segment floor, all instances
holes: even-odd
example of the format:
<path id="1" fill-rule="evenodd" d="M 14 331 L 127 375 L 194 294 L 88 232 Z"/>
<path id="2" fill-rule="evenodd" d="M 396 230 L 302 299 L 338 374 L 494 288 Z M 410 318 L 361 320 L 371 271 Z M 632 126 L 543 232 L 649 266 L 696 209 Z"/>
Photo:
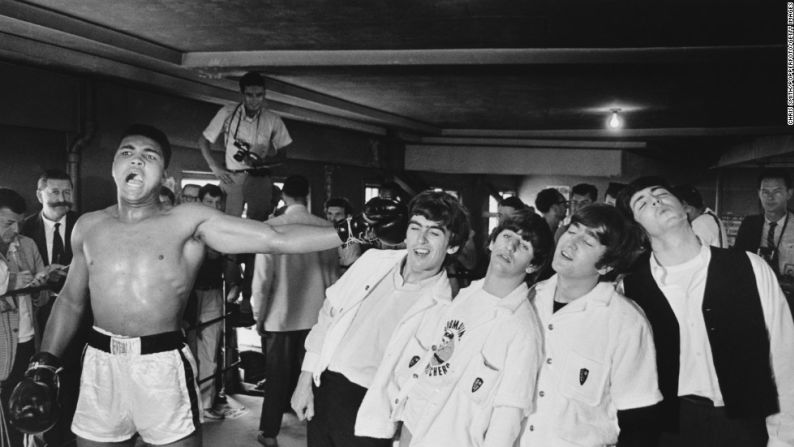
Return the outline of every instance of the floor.
<path id="1" fill-rule="evenodd" d="M 227 397 L 226 412 L 227 418 L 221 421 L 207 422 L 203 425 L 203 443 L 204 447 L 260 446 L 256 439 L 259 432 L 258 428 L 263 397 L 258 396 L 239 394 Z M 306 447 L 306 424 L 298 421 L 292 413 L 286 413 L 282 421 L 282 427 L 278 439 L 279 447 Z M 241 351 L 250 350 L 261 351 L 261 340 L 255 328 L 236 328 L 238 348 Z"/>
<path id="2" fill-rule="evenodd" d="M 203 426 L 203 443 L 204 447 L 251 446 L 255 447 L 260 445 L 257 441 L 258 430 L 262 401 L 262 397 L 245 395 L 235 395 L 227 397 L 228 417 L 224 420 L 216 422 L 206 422 Z M 278 440 L 280 447 L 306 447 L 306 423 L 299 422 L 293 414 L 287 413 L 284 417 Z"/>

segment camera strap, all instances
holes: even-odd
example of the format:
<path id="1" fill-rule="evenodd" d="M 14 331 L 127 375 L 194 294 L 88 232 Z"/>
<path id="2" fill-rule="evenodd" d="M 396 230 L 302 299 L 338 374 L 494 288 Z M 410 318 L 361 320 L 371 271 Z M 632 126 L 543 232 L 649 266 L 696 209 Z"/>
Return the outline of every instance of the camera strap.
<path id="1" fill-rule="evenodd" d="M 228 118 L 228 122 L 227 120 L 225 124 L 224 141 L 224 147 L 228 147 L 228 141 L 230 137 L 230 129 L 235 116 L 238 112 L 242 104 L 238 103 L 235 108 L 231 115 Z M 237 131 L 239 128 L 239 120 L 235 130 L 234 135 L 236 138 Z"/>
<path id="2" fill-rule="evenodd" d="M 230 127 L 234 119 L 235 115 L 237 115 L 237 121 L 234 132 L 233 136 L 233 140 L 238 141 L 238 136 L 239 128 L 245 112 L 244 107 L 242 103 L 238 103 L 236 107 L 231 116 Z M 253 139 L 250 143 L 252 147 L 256 144 L 256 141 L 259 135 L 258 131 L 259 129 L 261 114 L 261 110 L 255 115 L 256 124 L 255 131 L 253 135 Z M 227 134 L 227 141 L 225 142 L 228 146 L 228 131 Z"/>

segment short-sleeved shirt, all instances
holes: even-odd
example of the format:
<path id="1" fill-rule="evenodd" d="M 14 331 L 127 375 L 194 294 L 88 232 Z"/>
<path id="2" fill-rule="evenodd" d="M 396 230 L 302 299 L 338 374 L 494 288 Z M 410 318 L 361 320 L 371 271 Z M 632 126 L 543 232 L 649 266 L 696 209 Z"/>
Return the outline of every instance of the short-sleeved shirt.
<path id="1" fill-rule="evenodd" d="M 727 248 L 727 238 L 724 226 L 721 221 L 712 210 L 706 208 L 703 213 L 692 221 L 691 225 L 695 233 L 702 241 L 708 245 L 723 248 Z"/>
<path id="2" fill-rule="evenodd" d="M 519 408 L 526 415 L 532 410 L 535 380 L 542 355 L 542 342 L 537 317 L 527 299 L 528 288 L 523 283 L 509 295 L 501 299 L 484 291 L 482 281 L 478 281 L 462 291 L 440 318 L 425 323 L 404 349 L 393 373 L 390 386 L 399 389 L 399 402 L 393 412 L 393 419 L 403 421 L 412 434 L 412 446 L 480 446 L 484 441 L 493 410 L 497 407 Z"/>
<path id="3" fill-rule="evenodd" d="M 259 113 L 253 117 L 247 117 L 242 104 L 224 106 L 220 109 L 204 131 L 202 136 L 214 144 L 220 134 L 224 132 L 225 161 L 227 169 L 234 170 L 248 169 L 252 167 L 236 160 L 234 156 L 239 150 L 235 145 L 235 139 L 247 143 L 251 146 L 250 150 L 261 157 L 272 156 L 280 149 L 290 144 L 292 140 L 283 122 L 280 117 L 265 109 L 261 109 Z"/>
<path id="4" fill-rule="evenodd" d="M 658 385 L 655 350 L 650 325 L 638 306 L 618 293 L 612 283 L 601 282 L 587 294 L 573 301 L 555 313 L 553 309 L 557 275 L 536 285 L 533 301 L 543 328 L 545 347 L 545 356 L 537 385 L 536 410 L 528 419 L 521 438 L 521 446 L 602 446 L 616 444 L 618 437 L 617 411 L 650 406 L 662 400 Z"/>

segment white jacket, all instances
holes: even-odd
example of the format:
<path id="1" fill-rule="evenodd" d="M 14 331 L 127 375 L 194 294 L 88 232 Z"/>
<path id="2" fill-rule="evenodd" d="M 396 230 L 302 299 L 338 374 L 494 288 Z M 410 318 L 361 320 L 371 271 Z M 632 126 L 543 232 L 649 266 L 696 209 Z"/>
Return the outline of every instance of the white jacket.
<path id="1" fill-rule="evenodd" d="M 493 303 L 483 297 L 483 279 L 462 290 L 453 303 L 441 303 L 429 309 L 413 324 L 406 324 L 393 335 L 378 371 L 358 411 L 355 427 L 356 436 L 391 438 L 409 410 L 405 406 L 411 395 L 418 399 L 412 406 L 421 413 L 419 426 L 411 427 L 413 446 L 483 446 L 493 411 L 498 407 L 519 408 L 525 416 L 532 410 L 535 382 L 542 358 L 542 336 L 537 316 L 527 298 L 528 288 L 523 283 L 507 296 Z M 442 334 L 456 331 L 453 353 L 444 367 L 454 372 L 429 373 L 429 362 L 442 344 Z M 420 389 L 419 393 L 412 393 L 412 389 Z M 413 422 L 419 422 L 415 413 Z"/>
<path id="2" fill-rule="evenodd" d="M 338 346 L 352 323 L 360 305 L 380 281 L 384 279 L 395 266 L 402 262 L 406 255 L 407 250 L 384 250 L 370 249 L 359 258 L 338 281 L 326 290 L 326 299 L 319 313 L 318 320 L 308 335 L 305 342 L 306 352 L 301 370 L 312 372 L 315 384 L 320 386 L 320 375 L 328 366 Z M 452 298 L 451 288 L 446 273 L 442 272 L 435 284 L 423 290 L 422 294 L 397 325 L 395 333 L 400 331 L 400 327 L 408 323 L 414 324 L 417 316 L 440 301 L 451 302 Z"/>

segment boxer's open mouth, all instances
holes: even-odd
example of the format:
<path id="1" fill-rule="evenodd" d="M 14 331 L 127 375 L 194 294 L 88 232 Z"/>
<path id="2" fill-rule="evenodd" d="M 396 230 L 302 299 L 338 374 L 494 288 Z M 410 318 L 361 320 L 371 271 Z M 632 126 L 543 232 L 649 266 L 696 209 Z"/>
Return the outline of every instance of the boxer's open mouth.
<path id="1" fill-rule="evenodd" d="M 131 172 L 126 176 L 125 181 L 126 183 L 135 185 L 139 185 L 143 184 L 143 181 L 139 173 L 133 172 Z"/>

